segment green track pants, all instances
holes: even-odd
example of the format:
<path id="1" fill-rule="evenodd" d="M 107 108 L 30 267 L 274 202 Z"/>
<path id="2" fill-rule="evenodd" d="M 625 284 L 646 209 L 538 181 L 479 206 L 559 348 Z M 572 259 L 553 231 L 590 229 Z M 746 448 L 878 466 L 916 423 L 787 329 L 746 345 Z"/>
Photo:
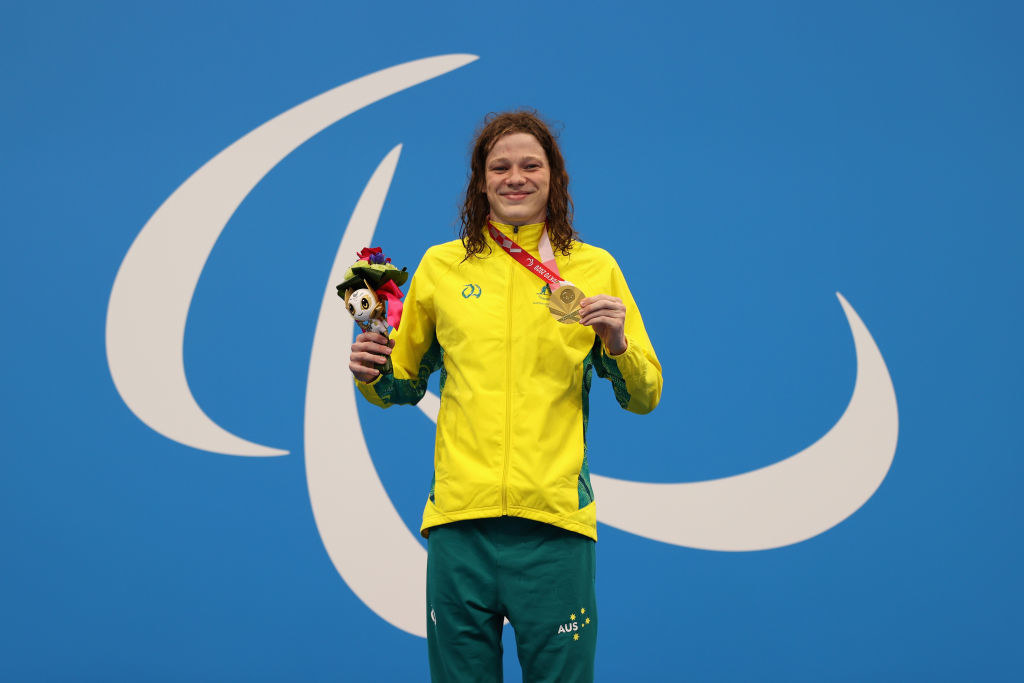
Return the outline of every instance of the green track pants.
<path id="1" fill-rule="evenodd" d="M 554 526 L 516 517 L 501 517 L 456 522 L 432 528 L 428 540 L 427 595 L 427 637 L 432 682 L 445 683 L 471 681 L 491 683 L 502 680 L 502 652 L 501 635 L 504 618 L 508 618 L 514 629 L 524 683 L 555 681 L 562 683 L 592 682 L 598 621 L 595 597 L 595 541 Z"/>

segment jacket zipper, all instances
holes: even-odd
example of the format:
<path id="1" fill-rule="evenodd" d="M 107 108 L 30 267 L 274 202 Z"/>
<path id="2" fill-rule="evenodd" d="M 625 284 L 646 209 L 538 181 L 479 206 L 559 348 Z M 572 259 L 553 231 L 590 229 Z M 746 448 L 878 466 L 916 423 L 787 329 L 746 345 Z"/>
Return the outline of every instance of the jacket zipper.
<path id="1" fill-rule="evenodd" d="M 512 305 L 514 266 L 513 260 L 509 259 L 507 308 L 506 319 L 507 323 L 506 336 L 506 411 L 505 448 L 501 492 L 501 514 L 506 515 L 508 510 L 507 503 L 507 492 L 510 461 L 511 418 L 512 402 L 512 361 L 511 357 L 512 347 L 511 341 L 512 325 Z M 513 226 L 513 234 L 518 233 L 518 226 Z"/>

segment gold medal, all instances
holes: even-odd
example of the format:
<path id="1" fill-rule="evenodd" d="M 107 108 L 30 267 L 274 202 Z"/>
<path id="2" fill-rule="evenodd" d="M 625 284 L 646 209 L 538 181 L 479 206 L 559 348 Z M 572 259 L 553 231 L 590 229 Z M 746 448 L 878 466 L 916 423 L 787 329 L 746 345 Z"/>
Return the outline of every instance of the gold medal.
<path id="1" fill-rule="evenodd" d="M 580 322 L 580 303 L 585 296 L 579 288 L 571 285 L 564 285 L 552 293 L 549 302 L 549 309 L 554 318 L 560 323 L 569 324 Z"/>

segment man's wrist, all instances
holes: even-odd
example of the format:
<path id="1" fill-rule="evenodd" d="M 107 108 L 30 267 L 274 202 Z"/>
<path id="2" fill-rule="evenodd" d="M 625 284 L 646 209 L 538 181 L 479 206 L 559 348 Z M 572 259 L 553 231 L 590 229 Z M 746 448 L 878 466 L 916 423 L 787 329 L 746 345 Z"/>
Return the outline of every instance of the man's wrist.
<path id="1" fill-rule="evenodd" d="M 608 356 L 620 356 L 628 349 L 628 341 L 623 334 L 619 340 L 617 340 L 612 344 L 605 344 L 605 350 Z"/>

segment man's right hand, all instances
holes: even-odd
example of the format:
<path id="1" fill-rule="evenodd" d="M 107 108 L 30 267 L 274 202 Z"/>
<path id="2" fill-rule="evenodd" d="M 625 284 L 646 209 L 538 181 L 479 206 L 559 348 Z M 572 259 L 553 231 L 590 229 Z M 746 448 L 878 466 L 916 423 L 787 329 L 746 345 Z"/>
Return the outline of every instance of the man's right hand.
<path id="1" fill-rule="evenodd" d="M 377 333 L 369 332 L 363 332 L 358 335 L 351 347 L 350 364 L 350 370 L 357 379 L 364 382 L 370 382 L 380 374 L 379 366 L 384 364 L 391 352 L 395 342 Z"/>

